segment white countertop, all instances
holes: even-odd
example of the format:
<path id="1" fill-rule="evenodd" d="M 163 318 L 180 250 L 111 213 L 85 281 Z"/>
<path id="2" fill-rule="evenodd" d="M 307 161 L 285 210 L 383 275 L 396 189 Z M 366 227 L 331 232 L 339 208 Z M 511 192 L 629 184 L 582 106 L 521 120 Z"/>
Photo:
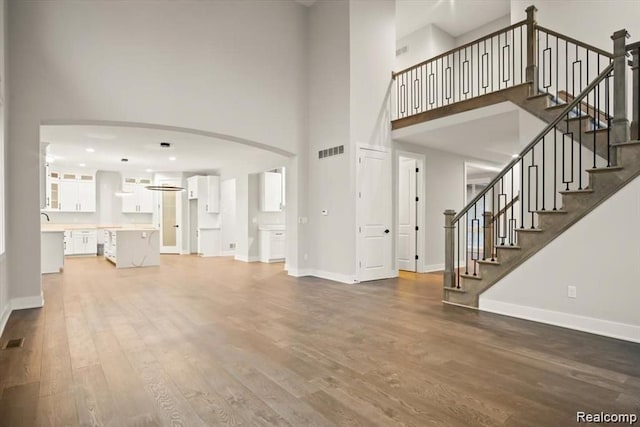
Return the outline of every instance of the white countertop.
<path id="1" fill-rule="evenodd" d="M 76 224 L 78 223 L 71 224 L 41 223 L 41 232 L 54 232 L 78 230 L 117 229 L 125 229 L 138 230 L 143 229 L 147 230 L 152 229 L 156 229 L 150 224 Z"/>
<path id="2" fill-rule="evenodd" d="M 50 229 L 48 230 L 41 230 L 42 233 L 64 233 L 65 230 Z"/>
<path id="3" fill-rule="evenodd" d="M 220 227 L 218 226 L 216 227 L 198 227 L 199 230 L 220 230 Z"/>
<path id="4" fill-rule="evenodd" d="M 281 224 L 274 224 L 270 225 L 266 224 L 264 225 L 260 225 L 259 228 L 260 231 L 284 231 L 285 229 L 285 225 Z"/>

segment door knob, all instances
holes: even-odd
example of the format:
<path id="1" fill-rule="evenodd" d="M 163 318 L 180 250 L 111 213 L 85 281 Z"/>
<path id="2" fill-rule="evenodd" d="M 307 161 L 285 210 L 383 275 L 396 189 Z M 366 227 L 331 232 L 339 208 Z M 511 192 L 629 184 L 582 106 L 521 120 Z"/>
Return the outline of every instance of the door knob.
<path id="1" fill-rule="evenodd" d="M 385 233 L 387 234 L 391 231 L 389 229 L 385 229 L 384 232 Z"/>

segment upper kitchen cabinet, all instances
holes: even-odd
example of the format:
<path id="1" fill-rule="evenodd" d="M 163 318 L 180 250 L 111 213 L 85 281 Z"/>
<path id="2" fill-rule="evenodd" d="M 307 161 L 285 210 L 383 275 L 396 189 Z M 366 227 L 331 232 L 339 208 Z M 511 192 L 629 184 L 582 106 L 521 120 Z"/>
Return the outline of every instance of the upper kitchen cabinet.
<path id="1" fill-rule="evenodd" d="M 59 172 L 50 170 L 47 166 L 46 170 L 45 195 L 45 205 L 44 209 L 48 211 L 60 211 L 60 176 Z"/>
<path id="2" fill-rule="evenodd" d="M 47 199 L 50 206 L 49 210 L 57 210 L 63 212 L 96 212 L 96 184 L 95 173 L 87 173 L 63 172 L 58 172 L 57 187 L 55 179 L 50 178 L 50 183 L 47 187 Z M 54 209 L 56 198 L 58 203 L 58 209 Z"/>
<path id="3" fill-rule="evenodd" d="M 259 195 L 260 205 L 260 210 L 264 212 L 281 212 L 284 205 L 283 174 L 279 172 L 264 172 L 260 174 L 260 191 Z"/>
<path id="4" fill-rule="evenodd" d="M 187 186 L 188 198 L 189 200 L 198 198 L 198 185 L 201 180 L 202 176 L 192 176 L 187 179 Z"/>
<path id="5" fill-rule="evenodd" d="M 187 179 L 187 183 L 188 199 L 198 199 L 198 205 L 202 206 L 203 211 L 209 213 L 219 213 L 220 209 L 220 177 L 211 175 L 212 176 L 192 176 Z"/>
<path id="6" fill-rule="evenodd" d="M 125 176 L 123 179 L 122 189 L 125 196 L 122 197 L 122 213 L 153 213 L 153 207 L 154 201 L 153 196 L 153 192 L 145 187 L 152 185 L 152 179 L 148 177 L 135 177 Z"/>

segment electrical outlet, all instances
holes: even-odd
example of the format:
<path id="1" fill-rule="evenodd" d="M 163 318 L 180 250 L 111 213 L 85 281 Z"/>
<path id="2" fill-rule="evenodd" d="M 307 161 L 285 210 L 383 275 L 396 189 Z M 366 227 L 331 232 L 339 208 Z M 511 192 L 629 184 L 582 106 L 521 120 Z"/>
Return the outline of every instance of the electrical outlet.
<path id="1" fill-rule="evenodd" d="M 571 298 L 576 298 L 577 294 L 576 292 L 577 290 L 575 286 L 568 286 L 568 297 Z"/>

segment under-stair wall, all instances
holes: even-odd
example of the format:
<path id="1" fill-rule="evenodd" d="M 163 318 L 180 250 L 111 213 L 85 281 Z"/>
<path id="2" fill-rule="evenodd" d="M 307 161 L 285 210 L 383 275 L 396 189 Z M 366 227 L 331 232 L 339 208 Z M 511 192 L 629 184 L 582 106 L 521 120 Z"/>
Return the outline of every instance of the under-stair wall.
<path id="1" fill-rule="evenodd" d="M 479 300 L 479 309 L 571 328 L 632 341 L 640 342 L 640 311 L 638 307 L 640 296 L 640 229 L 637 222 L 640 217 L 640 178 L 637 178 L 558 237 L 543 250 L 534 255 L 482 294 Z M 575 287 L 575 298 L 569 297 L 569 286 Z"/>

